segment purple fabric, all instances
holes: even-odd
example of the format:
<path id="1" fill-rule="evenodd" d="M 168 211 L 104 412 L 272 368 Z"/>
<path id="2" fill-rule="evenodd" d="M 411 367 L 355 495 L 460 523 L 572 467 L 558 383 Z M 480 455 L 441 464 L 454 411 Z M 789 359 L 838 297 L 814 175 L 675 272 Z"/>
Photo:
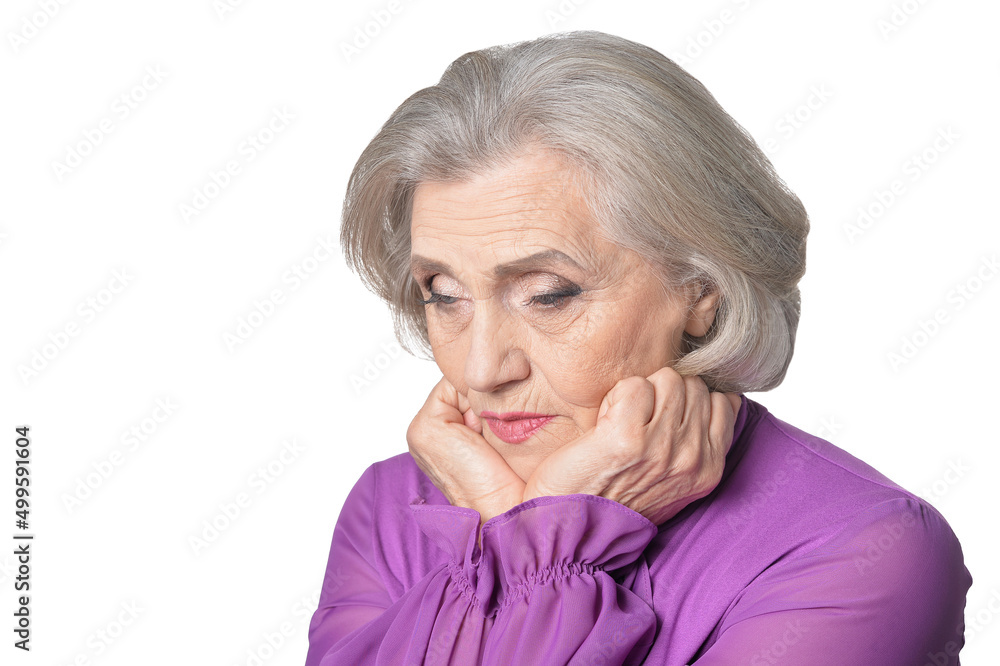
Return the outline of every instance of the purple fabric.
<path id="1" fill-rule="evenodd" d="M 956 665 L 963 642 L 963 610 L 971 579 L 958 541 L 943 517 L 931 506 L 832 444 L 784 423 L 744 395 L 722 481 L 716 489 L 659 527 L 617 502 L 586 494 L 535 498 L 485 523 L 481 549 L 476 545 L 477 511 L 452 506 L 406 453 L 369 466 L 349 494 L 336 525 L 320 602 L 310 624 L 307 666 L 379 664 L 653 664 L 714 666 L 736 664 L 937 666 Z"/>

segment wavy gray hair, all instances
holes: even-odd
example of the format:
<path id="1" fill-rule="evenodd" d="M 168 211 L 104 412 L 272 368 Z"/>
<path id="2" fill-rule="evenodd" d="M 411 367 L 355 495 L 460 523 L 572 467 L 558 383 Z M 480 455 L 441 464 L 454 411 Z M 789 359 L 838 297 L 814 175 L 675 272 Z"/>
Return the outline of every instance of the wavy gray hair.
<path id="1" fill-rule="evenodd" d="M 799 199 L 789 190 L 750 135 L 726 113 L 701 83 L 659 52 L 626 39 L 594 31 L 577 31 L 466 53 L 448 66 L 438 84 L 418 91 L 399 106 L 362 153 L 350 177 L 344 202 L 341 241 L 347 262 L 369 288 L 389 304 L 398 341 L 408 352 L 418 348 L 432 358 L 420 290 L 410 274 L 410 214 L 413 191 L 422 181 L 461 181 L 504 165 L 531 143 L 557 150 L 577 168 L 592 215 L 606 237 L 640 254 L 658 270 L 668 290 L 688 286 L 720 293 L 715 323 L 703 337 L 684 336 L 684 350 L 673 368 L 682 375 L 700 375 L 713 391 L 768 391 L 782 382 L 793 353 L 800 308 L 798 282 L 804 273 L 808 217 Z"/>

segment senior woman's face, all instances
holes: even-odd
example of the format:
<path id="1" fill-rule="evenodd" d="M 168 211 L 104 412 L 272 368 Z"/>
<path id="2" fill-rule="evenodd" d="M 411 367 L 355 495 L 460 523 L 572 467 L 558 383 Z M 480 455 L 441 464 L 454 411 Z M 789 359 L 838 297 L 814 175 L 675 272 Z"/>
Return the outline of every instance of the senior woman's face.
<path id="1" fill-rule="evenodd" d="M 524 481 L 547 455 L 593 427 L 604 395 L 622 378 L 635 375 L 646 377 L 677 359 L 683 331 L 703 336 L 714 317 L 714 296 L 700 299 L 690 311 L 691 294 L 669 293 L 642 257 L 603 238 L 570 176 L 572 167 L 556 154 L 533 146 L 511 165 L 465 182 L 424 182 L 414 190 L 410 238 L 413 273 L 424 297 L 437 301 L 425 306 L 430 345 L 441 372 L 469 401 L 474 412 L 484 419 L 483 435 Z M 525 412 L 553 417 L 521 441 L 535 420 L 505 427 L 482 413 Z"/>

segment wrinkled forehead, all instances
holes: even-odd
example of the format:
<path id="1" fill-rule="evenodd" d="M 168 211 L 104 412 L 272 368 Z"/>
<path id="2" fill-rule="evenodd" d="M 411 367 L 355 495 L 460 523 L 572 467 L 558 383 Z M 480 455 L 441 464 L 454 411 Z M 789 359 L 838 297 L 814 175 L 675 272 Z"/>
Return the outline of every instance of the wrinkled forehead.
<path id="1" fill-rule="evenodd" d="M 425 181 L 416 187 L 411 200 L 411 248 L 413 254 L 418 254 L 439 242 L 488 244 L 504 242 L 526 242 L 541 241 L 548 245 L 551 239 L 581 236 L 593 232 L 594 221 L 579 187 L 576 169 L 560 156 L 550 151 L 532 150 L 506 165 L 458 182 Z"/>

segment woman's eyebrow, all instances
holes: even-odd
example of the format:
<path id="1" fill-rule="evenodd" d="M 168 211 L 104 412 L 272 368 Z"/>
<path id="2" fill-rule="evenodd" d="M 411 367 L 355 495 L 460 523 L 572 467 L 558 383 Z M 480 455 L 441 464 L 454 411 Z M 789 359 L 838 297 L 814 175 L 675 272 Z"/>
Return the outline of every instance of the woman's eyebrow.
<path id="1" fill-rule="evenodd" d="M 493 269 L 493 277 L 498 280 L 534 269 L 548 268 L 554 264 L 564 264 L 580 271 L 584 270 L 582 266 L 570 256 L 558 250 L 548 249 L 506 263 L 497 265 Z M 412 272 L 438 272 L 452 275 L 451 269 L 447 264 L 418 255 L 412 255 L 410 265 Z"/>

